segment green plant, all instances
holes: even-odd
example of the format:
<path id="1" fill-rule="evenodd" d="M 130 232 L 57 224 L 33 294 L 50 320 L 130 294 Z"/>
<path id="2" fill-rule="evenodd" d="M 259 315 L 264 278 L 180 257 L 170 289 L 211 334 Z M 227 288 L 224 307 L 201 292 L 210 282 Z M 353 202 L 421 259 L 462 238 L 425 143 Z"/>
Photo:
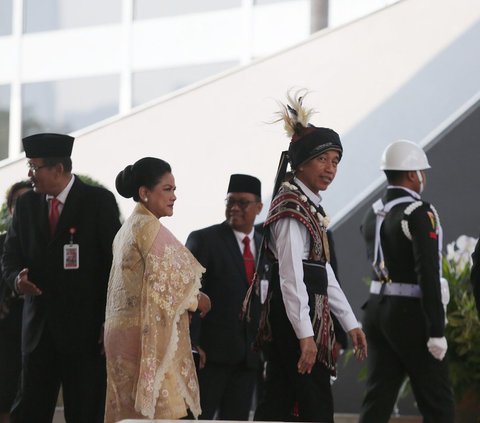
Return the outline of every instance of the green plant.
<path id="1" fill-rule="evenodd" d="M 457 399 L 461 399 L 466 391 L 480 392 L 480 324 L 469 278 L 471 269 L 471 255 L 476 243 L 476 239 L 462 235 L 454 242 L 447 246 L 447 253 L 442 260 L 443 275 L 449 283 L 450 293 L 450 300 L 447 310 L 448 323 L 446 327 L 446 336 L 449 345 L 448 356 L 453 386 Z"/>
<path id="2" fill-rule="evenodd" d="M 4 202 L 1 207 L 0 210 L 0 233 L 2 233 L 6 231 L 9 225 L 11 219 L 8 212 L 6 202 Z"/>
<path id="3" fill-rule="evenodd" d="M 81 181 L 89 185 L 92 185 L 97 187 L 106 188 L 105 186 L 96 180 L 91 177 L 87 175 L 84 175 L 81 174 L 77 175 Z"/>

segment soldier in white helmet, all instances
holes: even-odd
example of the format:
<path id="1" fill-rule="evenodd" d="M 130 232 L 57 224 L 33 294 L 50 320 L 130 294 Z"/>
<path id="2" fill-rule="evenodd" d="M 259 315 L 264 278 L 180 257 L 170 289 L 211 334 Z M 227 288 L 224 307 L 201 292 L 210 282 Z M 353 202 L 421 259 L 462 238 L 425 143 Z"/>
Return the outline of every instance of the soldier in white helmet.
<path id="1" fill-rule="evenodd" d="M 448 287 L 441 279 L 440 253 L 442 233 L 438 215 L 433 206 L 421 199 L 420 195 L 425 185 L 426 177 L 425 170 L 430 168 L 425 152 L 413 142 L 401 140 L 388 145 L 383 154 L 381 168 L 386 174 L 388 186 L 383 198 L 376 201 L 365 217 L 361 230 L 366 242 L 368 258 L 372 263 L 373 273 L 369 299 L 364 307 L 364 329 L 369 343 L 368 372 L 367 385 L 359 423 L 388 423 L 403 380 L 408 376 L 420 411 L 426 423 L 454 423 L 454 402 L 446 357 L 447 343 L 444 333 L 446 319 L 444 308 L 447 301 Z"/>

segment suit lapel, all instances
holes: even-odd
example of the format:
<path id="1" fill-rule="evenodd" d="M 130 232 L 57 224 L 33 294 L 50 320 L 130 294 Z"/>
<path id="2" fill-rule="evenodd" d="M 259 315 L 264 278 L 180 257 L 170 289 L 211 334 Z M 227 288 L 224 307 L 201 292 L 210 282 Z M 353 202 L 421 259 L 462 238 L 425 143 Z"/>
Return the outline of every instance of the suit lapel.
<path id="1" fill-rule="evenodd" d="M 39 228 L 42 239 L 46 241 L 50 240 L 50 229 L 48 213 L 48 203 L 46 199 L 46 194 L 40 194 L 38 201 L 40 202 L 39 206 L 38 221 L 37 227 Z"/>
<path id="2" fill-rule="evenodd" d="M 230 252 L 232 256 L 234 262 L 243 276 L 246 282 L 247 278 L 242 254 L 239 247 L 234 233 L 230 226 L 224 221 L 221 226 L 223 230 L 222 231 L 222 237 L 225 244 L 225 250 Z"/>

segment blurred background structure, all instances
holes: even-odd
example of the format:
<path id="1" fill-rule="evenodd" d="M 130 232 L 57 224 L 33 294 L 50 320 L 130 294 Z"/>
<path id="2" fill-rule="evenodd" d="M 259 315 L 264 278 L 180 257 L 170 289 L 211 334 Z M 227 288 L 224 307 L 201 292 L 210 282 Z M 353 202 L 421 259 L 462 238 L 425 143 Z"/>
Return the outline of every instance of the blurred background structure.
<path id="1" fill-rule="evenodd" d="M 325 208 L 333 218 L 342 284 L 359 318 L 368 290 L 363 280 L 370 274 L 358 228 L 362 213 L 385 181 L 378 167 L 382 151 L 388 143 L 400 138 L 410 139 L 425 147 L 433 165 L 425 196 L 437 206 L 446 231 L 445 242 L 450 242 L 462 233 L 476 237 L 480 229 L 480 203 L 477 199 L 480 155 L 480 120 L 478 116 L 480 96 L 480 8 L 476 0 L 213 0 L 0 0 L 0 192 L 26 175 L 25 159 L 21 150 L 21 137 L 37 132 L 67 132 L 77 137 L 73 152 L 74 172 L 89 175 L 114 191 L 114 179 L 119 170 L 143 156 L 158 156 L 170 162 L 176 179 L 178 199 L 174 217 L 164 222 L 182 241 L 191 230 L 221 221 L 226 188 L 230 173 L 250 173 L 262 179 L 264 201 L 267 207 L 280 152 L 289 146 L 281 125 L 267 125 L 290 87 L 306 87 L 312 91 L 305 103 L 318 111 L 311 121 L 316 125 L 333 127 L 340 133 L 346 150 L 335 181 L 324 197 Z M 364 390 L 357 380 L 358 366 L 349 362 L 335 384 L 336 410 L 357 413 Z M 131 202 L 118 198 L 124 217 L 131 213 Z M 403 410 L 416 412 L 410 401 Z"/>
<path id="2" fill-rule="evenodd" d="M 0 100 L 1 119 L 0 146 L 0 160 L 19 155 L 19 138 L 41 131 L 72 132 L 112 116 L 129 112 L 131 108 L 228 69 L 245 64 L 304 40 L 312 33 L 328 26 L 332 27 L 387 5 L 395 0 L 273 0 L 104 0 L 100 2 L 93 0 L 0 0 Z"/>

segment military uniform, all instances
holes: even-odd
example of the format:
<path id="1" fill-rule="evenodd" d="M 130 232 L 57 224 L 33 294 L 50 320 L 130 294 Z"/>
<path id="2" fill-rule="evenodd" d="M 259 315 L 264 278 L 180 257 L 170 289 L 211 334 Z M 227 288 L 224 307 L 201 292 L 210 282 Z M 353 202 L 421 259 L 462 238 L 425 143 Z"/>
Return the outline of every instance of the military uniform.
<path id="1" fill-rule="evenodd" d="M 374 210 L 370 209 L 362 223 L 362 233 L 366 242 L 368 257 L 372 262 L 377 257 L 370 297 L 364 307 L 365 311 L 363 325 L 369 344 L 367 391 L 362 407 L 360 423 L 377 423 L 388 422 L 402 382 L 408 376 L 420 411 L 426 423 L 454 422 L 454 406 L 447 361 L 434 358 L 426 347 L 429 338 L 440 338 L 444 337 L 445 313 L 441 298 L 439 245 L 440 225 L 437 213 L 431 205 L 422 201 L 417 193 L 402 187 L 389 187 L 381 202 L 385 205 L 393 201 L 398 202 L 385 215 L 379 233 L 383 262 L 376 252 L 375 238 L 377 219 Z"/>

